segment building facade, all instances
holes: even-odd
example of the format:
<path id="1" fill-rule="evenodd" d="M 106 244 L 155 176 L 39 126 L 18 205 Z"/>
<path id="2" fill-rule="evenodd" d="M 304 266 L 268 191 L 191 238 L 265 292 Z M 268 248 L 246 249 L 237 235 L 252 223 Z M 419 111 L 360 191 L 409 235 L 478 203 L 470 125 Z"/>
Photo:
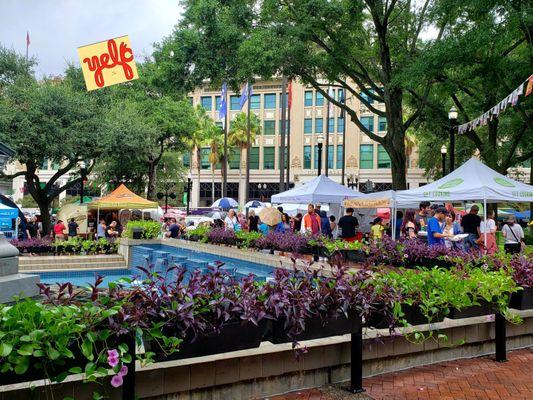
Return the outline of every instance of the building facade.
<path id="1" fill-rule="evenodd" d="M 345 145 L 345 183 L 361 191 L 376 191 L 392 189 L 391 166 L 390 158 L 383 147 L 369 138 L 348 118 L 343 118 L 339 107 L 333 107 L 327 122 L 328 102 L 319 92 L 298 82 L 292 81 L 292 100 L 290 120 L 290 153 L 288 160 L 290 167 L 290 186 L 299 185 L 317 176 L 318 170 L 318 139 L 323 138 L 322 174 L 327 164 L 329 177 L 340 183 L 343 159 L 342 154 Z M 242 205 L 246 198 L 269 201 L 270 196 L 279 192 L 281 129 L 282 80 L 260 81 L 253 86 L 250 107 L 261 121 L 262 131 L 252 145 L 250 156 L 250 183 L 248 197 L 245 192 L 245 179 L 246 157 L 244 152 L 241 160 L 239 149 L 228 149 L 229 157 L 227 196 L 237 199 Z M 208 146 L 201 149 L 199 177 L 197 171 L 197 157 L 185 156 L 184 163 L 191 167 L 193 183 L 191 199 L 193 207 L 210 205 L 213 198 L 221 198 L 221 171 L 219 165 L 213 175 L 209 160 L 210 150 Z M 347 95 L 346 103 L 357 112 L 363 125 L 378 135 L 386 135 L 387 119 L 373 115 L 356 97 Z M 223 122 L 218 118 L 222 94 L 206 86 L 193 92 L 191 99 L 194 105 L 201 105 L 221 127 Z M 410 188 L 417 187 L 427 182 L 422 169 L 418 168 L 418 155 L 415 148 L 408 156 L 408 168 L 407 181 Z M 241 112 L 238 93 L 228 93 L 228 112 L 230 121 Z M 329 124 L 329 134 L 328 155 L 326 160 L 326 124 Z M 337 99 L 343 98 L 342 88 L 335 88 L 333 92 Z M 385 105 L 373 102 L 374 107 L 383 110 Z M 343 127 L 346 123 L 345 143 L 343 139 Z M 213 196 L 212 189 L 213 176 L 215 181 L 215 191 Z M 246 104 L 241 111 L 246 111 Z"/>

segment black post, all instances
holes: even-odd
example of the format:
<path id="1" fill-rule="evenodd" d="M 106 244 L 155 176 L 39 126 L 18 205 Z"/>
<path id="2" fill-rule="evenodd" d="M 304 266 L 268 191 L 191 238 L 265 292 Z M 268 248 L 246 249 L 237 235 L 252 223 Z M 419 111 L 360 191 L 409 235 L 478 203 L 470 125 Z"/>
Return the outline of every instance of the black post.
<path id="1" fill-rule="evenodd" d="M 83 204 L 84 202 L 84 182 L 86 178 L 86 175 L 87 173 L 85 168 L 81 168 L 81 179 L 80 198 L 80 204 Z"/>
<path id="2" fill-rule="evenodd" d="M 442 157 L 442 177 L 446 176 L 446 153 L 441 153 Z"/>
<path id="3" fill-rule="evenodd" d="M 225 97 L 224 102 L 225 100 L 226 108 L 224 118 L 224 154 L 223 171 L 222 194 L 223 198 L 227 197 L 227 180 L 228 158 L 228 124 L 229 120 L 228 116 L 230 105 L 228 103 L 227 87 L 224 95 Z"/>
<path id="4" fill-rule="evenodd" d="M 192 181 L 191 178 L 188 178 L 187 181 L 187 198 L 186 211 L 186 215 L 189 215 L 190 207 L 190 198 Z"/>
<path id="5" fill-rule="evenodd" d="M 457 119 L 451 119 L 450 122 L 450 141 L 449 145 L 450 149 L 449 164 L 449 172 L 450 172 L 454 171 L 455 163 L 455 127 L 457 123 Z"/>
<path id="6" fill-rule="evenodd" d="M 125 341 L 132 359 L 130 363 L 125 363 L 125 365 L 128 369 L 128 373 L 123 377 L 122 398 L 124 400 L 130 400 L 135 399 L 135 374 L 136 348 L 135 333 L 131 333 L 126 336 Z"/>
<path id="7" fill-rule="evenodd" d="M 506 322 L 505 318 L 501 313 L 497 312 L 495 315 L 495 354 L 497 362 L 507 362 L 506 355 Z"/>
<path id="8" fill-rule="evenodd" d="M 247 139 L 246 162 L 246 168 L 245 187 L 245 191 L 244 202 L 247 203 L 249 199 L 250 172 L 250 162 L 251 140 L 251 92 L 250 81 L 248 81 L 247 86 Z"/>
<path id="9" fill-rule="evenodd" d="M 168 212 L 168 194 L 169 196 L 168 190 L 165 190 L 165 213 Z"/>
<path id="10" fill-rule="evenodd" d="M 283 76 L 282 82 L 281 105 L 281 125 L 280 140 L 281 140 L 279 160 L 279 191 L 281 192 L 285 190 L 285 186 L 284 182 L 285 178 L 285 153 L 286 123 L 287 93 L 286 89 L 287 83 L 287 78 Z"/>
<path id="11" fill-rule="evenodd" d="M 319 176 L 321 175 L 322 157 L 323 145 L 322 143 L 318 143 L 318 172 L 317 176 Z"/>
<path id="12" fill-rule="evenodd" d="M 350 386 L 349 391 L 352 393 L 360 393 L 366 391 L 363 387 L 363 347 L 362 324 L 363 323 L 359 322 L 357 329 L 351 333 L 351 373 Z"/>

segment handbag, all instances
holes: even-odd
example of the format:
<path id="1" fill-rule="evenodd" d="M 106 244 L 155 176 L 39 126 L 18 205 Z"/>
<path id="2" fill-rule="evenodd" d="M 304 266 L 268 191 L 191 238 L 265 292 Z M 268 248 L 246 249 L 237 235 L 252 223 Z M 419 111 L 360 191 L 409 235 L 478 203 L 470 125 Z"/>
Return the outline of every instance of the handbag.
<path id="1" fill-rule="evenodd" d="M 519 240 L 514 232 L 514 231 L 511 226 L 508 225 L 509 229 L 511 232 L 513 236 L 517 242 L 517 244 L 520 244 L 520 248 L 522 252 L 523 251 L 525 250 L 525 242 L 524 244 L 523 240 Z"/>

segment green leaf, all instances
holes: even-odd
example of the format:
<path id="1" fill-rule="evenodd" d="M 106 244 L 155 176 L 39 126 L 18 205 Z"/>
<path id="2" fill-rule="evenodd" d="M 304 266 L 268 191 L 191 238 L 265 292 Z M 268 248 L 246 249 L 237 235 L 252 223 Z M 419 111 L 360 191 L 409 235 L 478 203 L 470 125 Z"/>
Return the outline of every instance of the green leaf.
<path id="1" fill-rule="evenodd" d="M 82 354 L 88 359 L 92 361 L 94 358 L 94 356 L 92 350 L 92 344 L 90 341 L 86 340 L 84 340 L 81 347 Z"/>
<path id="2" fill-rule="evenodd" d="M 17 360 L 19 361 L 15 367 L 15 373 L 19 375 L 25 374 L 28 369 L 30 364 L 30 360 L 29 357 L 23 357 Z"/>
<path id="3" fill-rule="evenodd" d="M 11 352 L 13 348 L 11 344 L 7 343 L 0 343 L 0 356 L 3 357 L 7 357 Z"/>
<path id="4" fill-rule="evenodd" d="M 26 344 L 22 346 L 17 350 L 17 353 L 21 355 L 26 356 L 32 355 L 34 350 L 32 345 L 30 344 Z"/>
<path id="5" fill-rule="evenodd" d="M 82 371 L 81 367 L 73 367 L 69 369 L 69 372 L 73 374 L 78 374 L 82 373 Z"/>
<path id="6" fill-rule="evenodd" d="M 55 360 L 59 358 L 61 354 L 60 353 L 59 351 L 50 346 L 47 352 L 48 355 L 51 360 Z"/>
<path id="7" fill-rule="evenodd" d="M 93 332 L 88 332 L 87 335 L 87 339 L 92 343 L 94 343 L 97 339 L 97 335 Z"/>

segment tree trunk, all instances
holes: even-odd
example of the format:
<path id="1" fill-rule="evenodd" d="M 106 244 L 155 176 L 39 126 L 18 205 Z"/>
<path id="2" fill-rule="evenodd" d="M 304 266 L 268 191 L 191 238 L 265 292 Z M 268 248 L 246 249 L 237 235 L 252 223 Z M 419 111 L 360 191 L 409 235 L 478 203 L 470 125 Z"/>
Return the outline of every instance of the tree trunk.
<path id="1" fill-rule="evenodd" d="M 215 201 L 215 183 L 214 172 L 215 166 L 212 166 L 211 173 L 212 171 L 212 186 L 211 184 L 212 192 L 212 205 Z"/>
<path id="2" fill-rule="evenodd" d="M 42 233 L 43 237 L 46 236 L 51 236 L 51 219 L 50 215 L 49 208 L 51 201 L 47 198 L 34 198 L 39 208 L 41 217 L 42 229 Z"/>
<path id="3" fill-rule="evenodd" d="M 385 101 L 389 116 L 389 125 L 383 146 L 391 158 L 391 166 L 392 184 L 394 190 L 403 190 L 407 189 L 406 177 L 407 173 L 406 162 L 405 131 L 403 123 L 402 98 L 402 91 L 397 89 L 385 94 Z"/>
<path id="4" fill-rule="evenodd" d="M 155 200 L 156 178 L 157 170 L 156 172 L 157 166 L 154 162 L 150 162 L 149 164 L 148 173 L 148 184 L 147 195 L 147 199 L 151 200 Z"/>
<path id="5" fill-rule="evenodd" d="M 533 157 L 531 157 L 530 160 L 530 185 L 533 185 Z M 530 208 L 529 206 L 530 214 L 530 221 L 532 220 L 533 210 L 533 202 L 530 202 Z M 531 224 L 529 224 L 529 230 L 530 234 L 533 234 L 533 225 Z"/>

